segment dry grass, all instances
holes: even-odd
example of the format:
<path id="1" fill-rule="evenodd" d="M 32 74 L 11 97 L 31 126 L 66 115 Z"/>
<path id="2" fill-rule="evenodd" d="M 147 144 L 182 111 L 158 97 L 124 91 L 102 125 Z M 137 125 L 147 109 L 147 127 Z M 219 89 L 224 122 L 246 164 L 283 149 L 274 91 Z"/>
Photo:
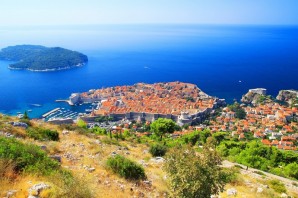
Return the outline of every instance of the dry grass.
<path id="1" fill-rule="evenodd" d="M 56 142 L 40 142 L 29 139 L 22 139 L 23 142 L 36 144 L 40 146 L 43 145 L 47 147 L 46 151 L 51 155 L 56 154 L 62 156 L 62 162 L 61 166 L 71 171 L 75 177 L 75 183 L 65 184 L 63 178 L 55 177 L 38 178 L 30 175 L 16 175 L 13 171 L 13 165 L 6 162 L 0 162 L 0 176 L 2 176 L 0 183 L 0 192 L 5 192 L 0 195 L 3 197 L 7 190 L 19 190 L 16 197 L 28 197 L 27 189 L 36 183 L 47 182 L 52 188 L 42 192 L 41 197 L 100 197 L 123 198 L 136 196 L 137 197 L 163 197 L 164 193 L 170 192 L 165 178 L 165 173 L 162 168 L 162 164 L 155 163 L 150 160 L 152 156 L 144 150 L 149 150 L 148 145 L 135 143 L 137 142 L 121 141 L 117 142 L 109 140 L 108 136 L 87 136 L 72 132 L 67 135 L 62 135 L 62 131 L 56 126 L 34 121 L 33 126 L 40 126 L 54 130 L 57 130 L 60 134 L 60 141 Z M 105 161 L 110 156 L 113 151 L 130 159 L 138 163 L 143 160 L 147 165 L 144 167 L 148 180 L 152 182 L 152 186 L 145 185 L 141 182 L 127 181 L 108 171 L 105 167 Z M 226 186 L 225 189 L 233 188 L 237 189 L 238 193 L 236 197 L 244 197 L 248 198 L 253 197 L 279 197 L 272 189 L 266 189 L 261 193 L 257 193 L 258 184 L 266 182 L 253 178 L 248 175 L 239 175 L 237 181 Z M 20 134 L 25 133 L 25 129 L 20 129 L 12 128 L 16 133 Z M 86 167 L 95 167 L 95 171 L 89 172 Z M 74 160 L 66 158 L 66 154 L 71 154 Z M 227 192 L 221 194 L 222 198 L 227 197 Z M 287 194 L 297 197 L 297 194 L 290 192 Z M 253 184 L 251 187 L 247 186 L 247 181 Z M 123 150 L 124 146 L 128 150 Z M 98 139 L 101 143 L 96 142 Z"/>
<path id="2" fill-rule="evenodd" d="M 234 185 L 228 184 L 225 187 L 225 191 L 219 195 L 221 196 L 219 197 L 226 198 L 231 197 L 240 198 L 244 198 L 242 197 L 249 198 L 254 198 L 258 197 L 267 198 L 272 198 L 276 197 L 276 198 L 280 197 L 280 194 L 275 192 L 273 189 L 264 187 L 267 185 L 268 181 L 264 179 L 258 179 L 254 178 L 249 175 L 238 174 L 238 180 L 243 182 L 239 182 L 232 184 Z M 233 188 L 237 190 L 237 195 L 235 196 L 228 196 L 226 190 L 232 188 Z M 297 197 L 297 192 L 288 191 L 287 194 L 292 197 L 296 198 Z M 257 191 L 260 186 L 263 190 L 263 192 L 259 193 L 257 193 Z"/>
<path id="3" fill-rule="evenodd" d="M 48 178 L 40 178 L 30 175 L 18 175 L 17 177 L 12 180 L 2 180 L 1 178 L 0 185 L 0 196 L 5 197 L 8 190 L 17 190 L 15 197 L 20 198 L 27 198 L 29 194 L 28 191 L 28 189 L 34 185 L 45 181 Z"/>
<path id="4" fill-rule="evenodd" d="M 0 159 L 0 192 L 3 192 L 7 190 L 16 180 L 18 176 L 14 171 L 14 165 L 11 161 Z M 5 196 L 1 194 L 0 194 L 0 196 Z"/>

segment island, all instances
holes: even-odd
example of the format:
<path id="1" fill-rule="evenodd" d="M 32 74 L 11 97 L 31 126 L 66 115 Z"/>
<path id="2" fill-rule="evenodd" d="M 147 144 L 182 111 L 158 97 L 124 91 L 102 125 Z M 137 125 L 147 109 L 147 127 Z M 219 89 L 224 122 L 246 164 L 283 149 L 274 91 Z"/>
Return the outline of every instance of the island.
<path id="1" fill-rule="evenodd" d="M 48 47 L 37 45 L 18 45 L 14 46 L 11 46 L 4 48 L 0 51 L 0 60 L 14 61 L 16 62 L 9 65 L 9 69 L 23 70 L 38 71 L 55 71 L 73 68 L 76 67 L 80 67 L 84 65 L 88 62 L 88 57 L 81 53 L 59 47 Z"/>

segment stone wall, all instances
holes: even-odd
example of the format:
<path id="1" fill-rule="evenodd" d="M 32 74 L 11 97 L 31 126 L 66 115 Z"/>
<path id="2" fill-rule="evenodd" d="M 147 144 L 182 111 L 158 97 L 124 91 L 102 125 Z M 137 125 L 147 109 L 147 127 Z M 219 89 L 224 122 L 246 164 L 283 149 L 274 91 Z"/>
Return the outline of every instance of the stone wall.
<path id="1" fill-rule="evenodd" d="M 60 119 L 48 121 L 48 123 L 59 125 L 66 124 L 72 124 L 75 122 L 70 118 L 68 119 Z"/>
<path id="2" fill-rule="evenodd" d="M 266 95 L 267 91 L 266 89 L 262 88 L 257 88 L 255 89 L 249 89 L 249 93 L 250 92 L 262 95 Z"/>
<path id="3" fill-rule="evenodd" d="M 197 113 L 189 115 L 188 115 L 186 119 L 185 116 L 182 120 L 179 115 L 165 114 L 146 113 L 144 112 L 131 112 L 120 114 L 110 114 L 109 116 L 113 117 L 116 121 L 117 121 L 121 120 L 125 118 L 129 120 L 133 120 L 138 121 L 138 120 L 145 121 L 149 121 L 151 122 L 158 119 L 159 118 L 164 118 L 171 119 L 178 123 L 185 124 L 190 124 L 193 122 L 201 122 L 211 113 L 213 109 L 217 108 L 226 104 L 224 99 L 217 99 L 214 103 L 212 108 L 207 108 Z M 96 118 L 100 117 L 99 116 L 95 116 L 93 117 L 90 116 L 86 117 L 81 117 L 81 119 L 87 122 L 94 122 Z"/>

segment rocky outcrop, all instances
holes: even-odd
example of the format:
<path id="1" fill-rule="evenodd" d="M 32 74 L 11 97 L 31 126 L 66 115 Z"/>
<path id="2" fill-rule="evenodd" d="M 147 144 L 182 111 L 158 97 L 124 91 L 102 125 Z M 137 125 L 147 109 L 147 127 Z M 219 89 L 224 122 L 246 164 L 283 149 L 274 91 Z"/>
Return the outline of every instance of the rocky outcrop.
<path id="1" fill-rule="evenodd" d="M 249 92 L 242 96 L 241 102 L 247 104 L 255 104 L 259 101 L 261 97 L 266 95 L 266 89 L 262 88 L 259 88 L 255 89 L 250 89 Z"/>
<path id="2" fill-rule="evenodd" d="M 44 183 L 39 183 L 41 184 L 37 184 L 28 189 L 29 194 L 28 198 L 39 198 L 42 191 L 46 189 L 51 188 L 52 187 Z"/>
<path id="3" fill-rule="evenodd" d="M 293 105 L 294 102 L 296 104 L 298 100 L 297 97 L 298 99 L 298 91 L 296 90 L 280 90 L 278 96 L 277 95 L 276 99 L 287 103 L 290 105 Z"/>

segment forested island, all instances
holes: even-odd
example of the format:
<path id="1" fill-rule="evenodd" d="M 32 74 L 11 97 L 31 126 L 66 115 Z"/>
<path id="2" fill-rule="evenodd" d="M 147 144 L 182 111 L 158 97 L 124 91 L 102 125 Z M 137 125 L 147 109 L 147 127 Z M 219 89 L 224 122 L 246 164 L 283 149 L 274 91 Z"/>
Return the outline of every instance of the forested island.
<path id="1" fill-rule="evenodd" d="M 4 48 L 0 51 L 0 60 L 16 61 L 17 62 L 9 65 L 9 69 L 15 69 L 35 71 L 54 71 L 68 69 L 75 67 L 79 67 L 82 66 L 88 62 L 88 57 L 81 53 L 59 47 L 51 47 L 51 48 L 43 46 L 37 45 L 19 45 L 15 46 L 11 46 Z"/>

